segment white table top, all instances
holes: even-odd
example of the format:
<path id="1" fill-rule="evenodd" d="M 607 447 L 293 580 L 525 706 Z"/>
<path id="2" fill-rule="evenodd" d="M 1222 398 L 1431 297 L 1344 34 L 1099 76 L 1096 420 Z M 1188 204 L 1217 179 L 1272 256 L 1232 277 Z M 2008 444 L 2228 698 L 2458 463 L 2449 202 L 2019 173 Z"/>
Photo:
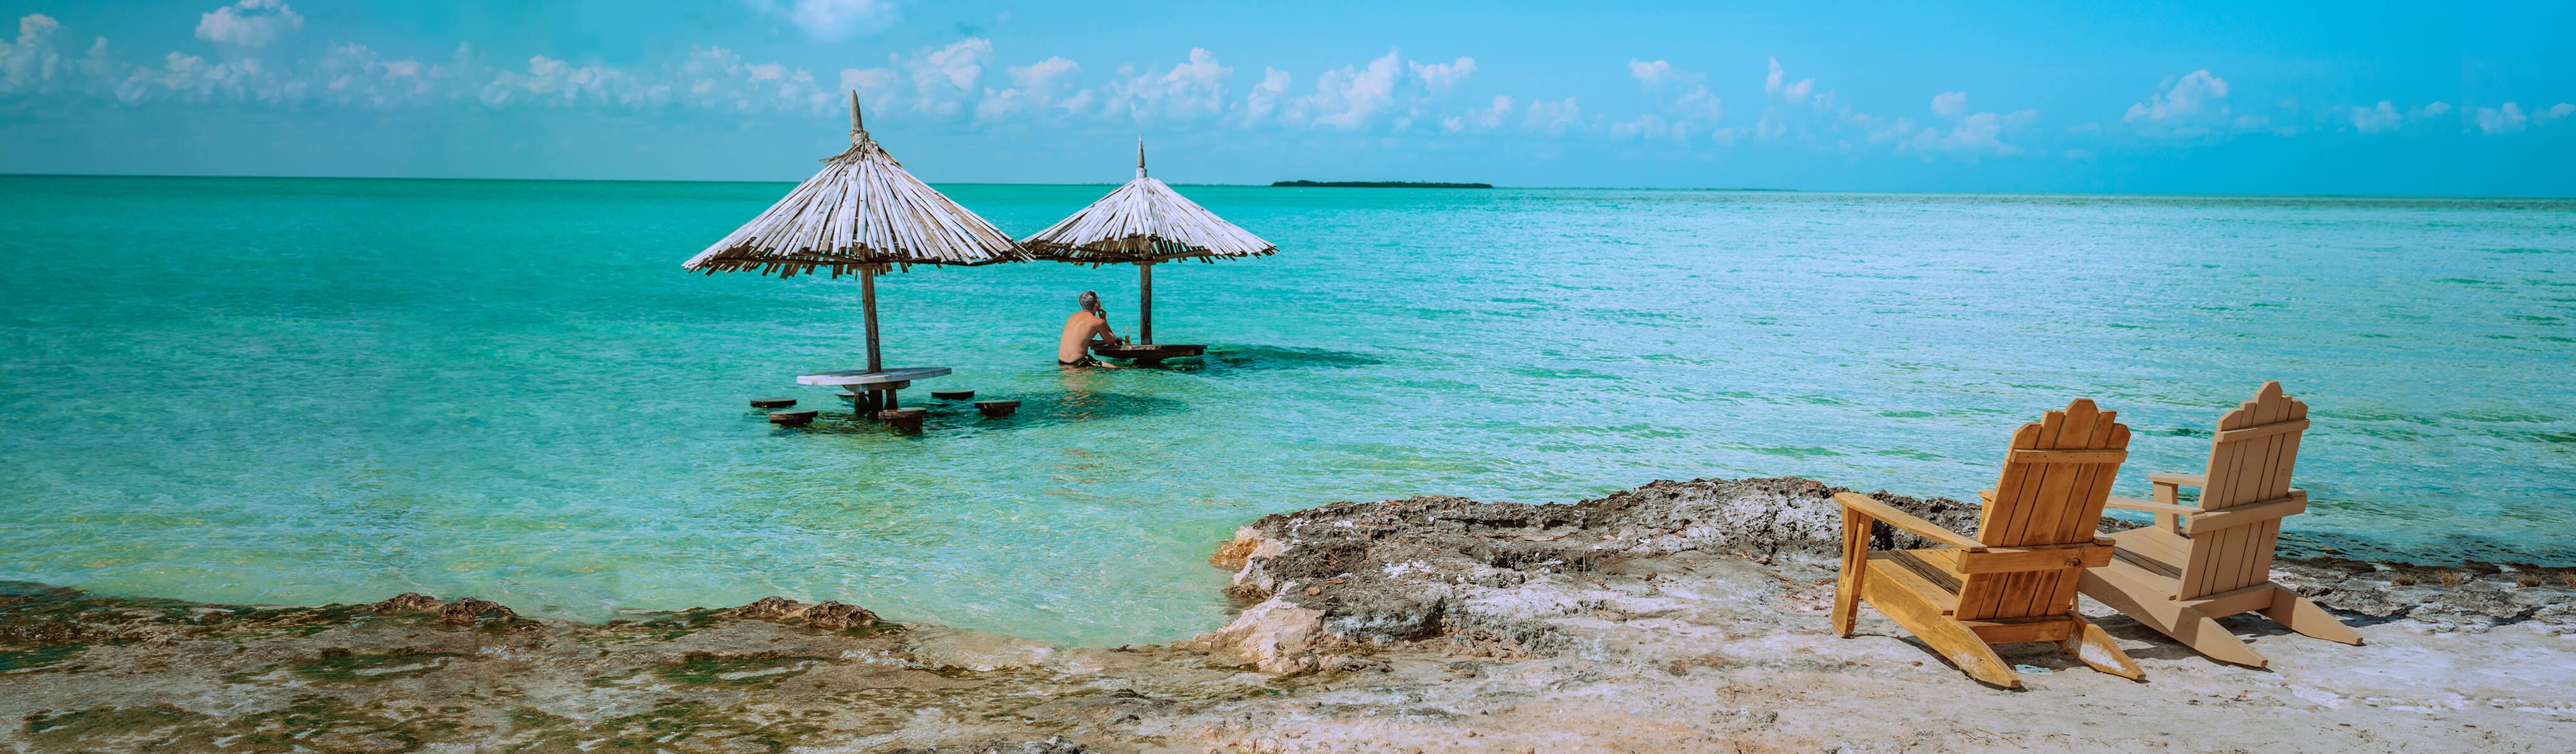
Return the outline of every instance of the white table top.
<path id="1" fill-rule="evenodd" d="M 908 381 L 951 374 L 951 369 L 944 367 L 903 367 L 872 372 L 863 369 L 801 375 L 796 378 L 798 384 L 840 386 L 877 384 Z"/>

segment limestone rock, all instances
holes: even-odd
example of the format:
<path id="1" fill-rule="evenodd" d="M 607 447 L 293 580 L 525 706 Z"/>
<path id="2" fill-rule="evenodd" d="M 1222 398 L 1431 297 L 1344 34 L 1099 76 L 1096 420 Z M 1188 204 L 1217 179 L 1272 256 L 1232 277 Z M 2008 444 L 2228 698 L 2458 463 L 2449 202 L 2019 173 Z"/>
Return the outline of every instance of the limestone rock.
<path id="1" fill-rule="evenodd" d="M 460 626 L 475 626 L 488 621 L 506 622 L 518 618 L 510 608 L 494 602 L 468 597 L 447 603 L 439 612 L 439 620 L 443 623 Z"/>
<path id="2" fill-rule="evenodd" d="M 881 620 L 876 614 L 858 605 L 827 601 L 810 605 L 773 595 L 742 606 L 719 612 L 724 616 L 768 620 L 797 622 L 812 628 L 835 631 L 877 625 Z"/>
<path id="3" fill-rule="evenodd" d="M 414 592 L 407 592 L 389 599 L 367 605 L 369 610 L 378 614 L 422 612 L 439 608 L 444 602 L 435 597 Z"/>

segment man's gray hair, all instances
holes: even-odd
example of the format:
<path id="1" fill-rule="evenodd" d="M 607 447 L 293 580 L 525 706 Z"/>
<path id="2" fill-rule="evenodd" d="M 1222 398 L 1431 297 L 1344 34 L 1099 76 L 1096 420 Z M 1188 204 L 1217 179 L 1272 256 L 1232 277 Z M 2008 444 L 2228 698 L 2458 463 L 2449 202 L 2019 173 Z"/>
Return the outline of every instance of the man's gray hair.
<path id="1" fill-rule="evenodd" d="M 1097 313 L 1101 311 L 1098 295 L 1093 291 L 1086 290 L 1079 295 L 1078 302 L 1081 309 L 1085 311 Z"/>

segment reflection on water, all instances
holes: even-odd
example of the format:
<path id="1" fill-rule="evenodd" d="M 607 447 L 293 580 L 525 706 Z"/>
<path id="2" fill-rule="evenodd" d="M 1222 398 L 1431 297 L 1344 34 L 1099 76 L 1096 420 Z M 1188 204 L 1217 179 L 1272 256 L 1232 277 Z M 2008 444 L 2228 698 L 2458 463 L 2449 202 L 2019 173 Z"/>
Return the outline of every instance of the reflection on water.
<path id="1" fill-rule="evenodd" d="M 863 355 L 856 281 L 681 274 L 676 262 L 776 199 L 785 185 L 4 177 L 0 192 L 0 308 L 0 577 L 226 602 L 344 603 L 421 590 L 599 619 L 620 609 L 738 605 L 768 594 L 859 602 L 890 616 L 1107 645 L 1174 640 L 1222 623 L 1224 574 L 1204 564 L 1211 546 L 1263 512 L 1434 492 L 1527 502 L 1578 500 L 1658 478 L 1803 474 L 1846 486 L 1968 498 L 1990 484 L 2011 428 L 2076 396 L 2092 397 L 2138 430 L 2119 494 L 2146 497 L 2145 471 L 2197 471 L 2216 415 L 2274 378 L 2315 408 L 2297 473 L 2313 507 L 2286 522 L 2289 545 L 2366 557 L 2576 561 L 2576 398 L 2563 377 L 2576 331 L 2576 203 L 2504 201 L 1951 196 L 1704 192 L 1191 189 L 1192 198 L 1282 246 L 1279 256 L 1161 271 L 1156 325 L 1212 349 L 1164 368 L 1062 371 L 1052 361 L 1066 302 L 1084 288 L 1132 302 L 1134 271 L 1054 264 L 911 270 L 878 286 L 888 362 L 955 369 L 906 391 L 905 404 L 931 409 L 921 436 L 899 435 L 791 375 L 852 367 Z M 1097 197 L 1096 187 L 958 186 L 951 194 L 1010 231 L 1028 232 Z M 744 400 L 785 393 L 823 414 L 807 429 L 773 428 Z M 1004 420 L 925 396 L 935 388 L 1025 402 Z M 32 264 L 91 249 L 118 249 L 113 265 Z"/>

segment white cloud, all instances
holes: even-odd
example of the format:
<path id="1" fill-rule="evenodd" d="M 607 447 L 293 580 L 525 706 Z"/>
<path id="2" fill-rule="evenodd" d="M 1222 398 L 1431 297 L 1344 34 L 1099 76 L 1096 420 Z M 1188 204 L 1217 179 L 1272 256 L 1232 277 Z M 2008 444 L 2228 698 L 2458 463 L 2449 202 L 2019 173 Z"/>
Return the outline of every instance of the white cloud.
<path id="1" fill-rule="evenodd" d="M 1297 101 L 1292 109 L 1300 118 L 1315 125 L 1355 131 L 1393 102 L 1397 75 L 1400 70 L 1398 50 L 1391 49 L 1388 53 L 1361 66 L 1347 66 L 1320 74 L 1313 93 Z"/>
<path id="2" fill-rule="evenodd" d="M 1161 71 L 1150 69 L 1138 74 L 1130 67 L 1120 67 L 1123 78 L 1109 83 L 1103 104 L 1104 113 L 1141 121 L 1158 119 L 1185 120 L 1221 114 L 1225 108 L 1225 81 L 1234 71 L 1220 63 L 1212 52 L 1203 48 L 1192 48 L 1186 62 Z"/>
<path id="3" fill-rule="evenodd" d="M 2532 125 L 2543 124 L 2576 114 L 2576 103 L 2563 102 L 2536 112 L 2527 112 L 2514 102 L 2507 102 L 2497 108 L 2478 108 L 2473 115 L 2477 129 L 2482 133 L 2490 136 L 2522 132 Z"/>
<path id="4" fill-rule="evenodd" d="M 1499 127 L 1514 110 L 1514 100 L 1508 96 L 1496 95 L 1487 106 L 1459 115 L 1448 116 L 1441 121 L 1442 130 L 1454 133 L 1467 130 L 1484 131 Z"/>
<path id="5" fill-rule="evenodd" d="M 854 37 L 871 35 L 891 27 L 900 20 L 900 7 L 894 0 L 786 0 L 749 0 L 749 5 L 758 13 L 786 20 L 814 39 L 825 41 L 837 41 Z"/>
<path id="6" fill-rule="evenodd" d="M 1432 92 L 1444 92 L 1455 88 L 1476 71 L 1476 61 L 1472 58 L 1463 56 L 1450 63 L 1434 63 L 1430 64 L 1408 61 L 1408 65 L 1413 74 Z"/>
<path id="7" fill-rule="evenodd" d="M 2168 82 L 2164 91 L 2153 94 L 2146 100 L 2133 104 L 2124 115 L 2124 120 L 2133 123 L 2155 124 L 2195 122 L 2226 114 L 2228 107 L 2224 101 L 2229 91 L 2228 83 L 2206 70 L 2197 70 Z"/>
<path id="8" fill-rule="evenodd" d="M 1931 109 L 1937 115 L 1944 117 L 1959 117 L 1967 113 L 1967 93 L 1959 91 L 1938 93 L 1933 99 Z"/>
<path id="9" fill-rule="evenodd" d="M 1575 98 L 1570 96 L 1560 101 L 1537 100 L 1529 104 L 1523 126 L 1531 130 L 1552 134 L 1559 134 L 1582 123 L 1581 109 Z"/>
<path id="10" fill-rule="evenodd" d="M 1953 126 L 1945 131 L 1936 127 L 1925 127 L 1914 133 L 1899 147 L 1924 153 L 1945 152 L 1968 154 L 2016 155 L 2023 152 L 2023 147 L 2001 140 L 2006 133 L 2021 128 L 2036 119 L 2037 111 L 2028 109 L 2001 115 L 1991 112 L 1979 112 L 1958 117 Z"/>
<path id="11" fill-rule="evenodd" d="M 857 69 L 843 69 L 839 75 L 839 90 L 860 92 L 864 105 L 880 106 L 888 101 L 900 85 L 901 79 L 896 72 L 888 68 L 875 68 Z"/>
<path id="12" fill-rule="evenodd" d="M 1630 75 L 1650 88 L 1671 80 L 1675 75 L 1675 69 L 1668 61 L 1660 60 L 1648 62 L 1632 58 L 1628 65 Z"/>
<path id="13" fill-rule="evenodd" d="M 316 94 L 319 99 L 335 103 L 385 107 L 419 103 L 436 97 L 445 83 L 446 69 L 409 59 L 389 60 L 363 45 L 348 43 L 331 47 L 315 67 L 320 86 Z"/>
<path id="14" fill-rule="evenodd" d="M 241 0 L 235 4 L 204 13 L 195 29 L 196 38 L 216 43 L 256 48 L 264 46 L 302 28 L 305 19 L 280 0 Z"/>
<path id="15" fill-rule="evenodd" d="M 59 72 L 60 56 L 51 47 L 51 39 L 62 26 L 57 20 L 42 14 L 30 14 L 19 18 L 19 32 L 13 44 L 0 44 L 0 92 L 36 91 L 50 89 Z"/>
<path id="16" fill-rule="evenodd" d="M 908 58 L 894 60 L 905 72 L 912 86 L 913 106 L 922 112 L 943 117 L 956 114 L 962 109 L 964 100 L 978 92 L 978 82 L 992 55 L 992 44 L 984 38 L 969 37 L 937 49 L 925 50 Z"/>
<path id="17" fill-rule="evenodd" d="M 1292 78 L 1289 72 L 1266 67 L 1261 82 L 1255 85 L 1245 99 L 1240 113 L 1239 124 L 1246 126 L 1258 124 L 1277 113 L 1285 100 Z"/>
<path id="18" fill-rule="evenodd" d="M 1657 95 L 1660 112 L 1643 114 L 1636 118 L 1611 125 L 1610 130 L 1614 137 L 1644 137 L 1686 141 L 1694 134 L 1705 131 L 1723 141 L 1732 141 L 1732 131 L 1711 128 L 1724 114 L 1723 102 L 1704 83 L 1704 76 L 1678 68 L 1664 60 L 1648 61 L 1633 59 L 1628 62 L 1629 73 L 1650 93 Z"/>
<path id="19" fill-rule="evenodd" d="M 1069 87 L 1069 82 L 1080 69 L 1079 63 L 1059 56 L 1052 56 L 1034 64 L 1005 69 L 1013 87 L 998 91 L 986 89 L 982 100 L 978 102 L 976 114 L 978 120 L 995 121 L 1022 114 L 1037 112 L 1052 107 L 1063 109 L 1058 100 L 1059 94 Z"/>
<path id="20" fill-rule="evenodd" d="M 2515 102 L 2506 102 L 2499 108 L 2480 108 L 2476 111 L 2475 120 L 2479 130 L 2488 135 L 2498 135 L 2522 131 L 2526 128 L 2530 119 Z"/>
<path id="21" fill-rule="evenodd" d="M 1765 82 L 1766 93 L 1788 102 L 1795 103 L 1806 100 L 1814 90 L 1814 78 L 1801 79 L 1795 82 L 1787 82 L 1785 70 L 1776 58 L 1770 58 L 1768 64 L 1768 71 Z"/>
<path id="22" fill-rule="evenodd" d="M 2419 107 L 2401 111 L 2392 101 L 2383 100 L 2372 107 L 2357 106 L 2350 108 L 2350 118 L 2355 130 L 2364 133 L 2382 133 L 2400 130 L 2410 123 L 2420 122 L 2442 116 L 2450 112 L 2452 108 L 2448 103 L 2436 101 Z"/>

